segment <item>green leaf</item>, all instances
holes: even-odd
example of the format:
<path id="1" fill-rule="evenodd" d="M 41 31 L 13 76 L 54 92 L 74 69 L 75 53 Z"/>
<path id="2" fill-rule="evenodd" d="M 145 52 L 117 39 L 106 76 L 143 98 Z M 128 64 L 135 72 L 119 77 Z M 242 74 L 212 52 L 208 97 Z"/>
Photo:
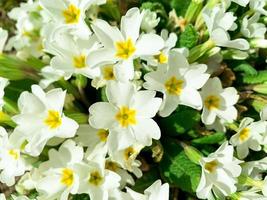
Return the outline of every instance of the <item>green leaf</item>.
<path id="1" fill-rule="evenodd" d="M 171 3 L 170 4 L 173 9 L 175 9 L 175 10 L 177 14 L 177 16 L 184 16 L 190 3 L 191 3 L 191 0 L 171 0 Z"/>
<path id="2" fill-rule="evenodd" d="M 163 145 L 165 147 L 164 151 L 165 151 L 163 159 L 160 164 L 160 168 L 161 172 L 168 183 L 179 188 L 184 191 L 189 192 L 195 192 L 200 180 L 201 172 L 201 167 L 198 165 L 189 160 L 184 151 L 182 147 L 172 140 L 169 140 L 164 142 Z"/>
<path id="3" fill-rule="evenodd" d="M 77 195 L 73 195 L 71 199 L 72 200 L 90 200 L 90 198 L 88 194 L 75 194 Z"/>
<path id="4" fill-rule="evenodd" d="M 161 119 L 160 124 L 160 126 L 167 134 L 175 136 L 176 135 L 183 134 L 196 126 L 200 120 L 200 116 L 199 112 L 193 109 L 188 107 L 183 107 L 181 105 L 177 112 L 166 118 Z"/>
<path id="5" fill-rule="evenodd" d="M 267 70 L 262 70 L 264 71 L 258 71 L 257 75 L 245 75 L 243 78 L 243 83 L 251 84 L 255 84 L 260 83 L 267 82 Z"/>
<path id="6" fill-rule="evenodd" d="M 254 67 L 249 64 L 245 62 L 244 64 L 244 62 L 240 64 L 235 67 L 234 67 L 233 71 L 238 72 L 242 72 L 246 75 L 257 75 L 257 71 Z"/>
<path id="7" fill-rule="evenodd" d="M 185 47 L 189 48 L 189 49 L 193 47 L 197 44 L 199 35 L 198 32 L 197 32 L 192 24 L 190 24 L 186 26 L 185 30 L 180 36 L 179 40 L 179 44 L 181 47 Z"/>
<path id="8" fill-rule="evenodd" d="M 224 140 L 225 138 L 225 134 L 221 132 L 217 132 L 217 133 L 210 135 L 209 135 L 199 138 L 192 140 L 192 143 L 195 144 L 215 144 L 220 142 Z"/>

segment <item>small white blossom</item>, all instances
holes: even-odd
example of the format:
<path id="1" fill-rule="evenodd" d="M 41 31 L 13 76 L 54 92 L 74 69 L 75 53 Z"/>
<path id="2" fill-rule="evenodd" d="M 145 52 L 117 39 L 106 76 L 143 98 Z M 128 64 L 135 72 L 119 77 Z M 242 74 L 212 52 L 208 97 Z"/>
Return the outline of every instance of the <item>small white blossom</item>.
<path id="1" fill-rule="evenodd" d="M 219 147 L 217 151 L 211 154 L 207 157 L 203 157 L 200 161 L 200 165 L 202 166 L 202 172 L 201 179 L 196 191 L 198 198 L 203 199 L 212 199 L 213 193 L 217 198 L 221 199 L 235 192 L 236 190 L 237 177 L 241 174 L 241 168 L 239 164 L 243 162 L 233 157 L 234 150 L 233 146 L 229 145 L 227 141 Z"/>
<path id="2" fill-rule="evenodd" d="M 203 123 L 207 125 L 210 125 L 214 123 L 217 117 L 224 120 L 225 122 L 229 122 L 229 123 L 233 122 L 233 120 L 237 118 L 237 111 L 235 107 L 233 105 L 237 103 L 239 96 L 235 88 L 231 87 L 230 87 L 223 89 L 220 81 L 219 78 L 215 77 L 208 80 L 206 84 L 202 87 L 201 93 L 202 99 L 204 103 L 203 110 L 201 117 Z"/>
<path id="3" fill-rule="evenodd" d="M 141 29 L 146 31 L 147 33 L 151 32 L 155 32 L 154 28 L 157 26 L 160 21 L 160 18 L 157 17 L 157 13 L 152 11 L 148 9 L 146 9 L 145 11 L 144 9 L 144 14 L 141 24 Z"/>
<path id="4" fill-rule="evenodd" d="M 265 37 L 266 30 L 267 30 L 265 25 L 261 23 L 258 23 L 259 19 L 260 19 L 260 15 L 259 13 L 255 13 L 254 15 L 249 18 L 247 17 L 249 16 L 245 16 L 243 19 L 241 28 L 241 32 L 245 37 L 250 38 L 260 38 L 264 39 Z"/>
<path id="5" fill-rule="evenodd" d="M 125 148 L 137 142 L 146 146 L 151 144 L 153 139 L 160 139 L 160 130 L 156 122 L 150 118 L 154 117 L 158 110 L 162 101 L 160 98 L 155 98 L 156 91 L 137 91 L 133 84 L 112 81 L 107 86 L 106 93 L 109 102 L 99 102 L 92 105 L 89 109 L 90 116 L 89 117 L 89 121 L 91 126 L 97 129 L 109 129 L 109 135 L 107 140 L 109 148 L 116 150 Z"/>
<path id="6" fill-rule="evenodd" d="M 25 152 L 29 153 L 30 155 L 37 156 L 40 154 L 48 140 L 54 137 L 66 138 L 73 137 L 78 129 L 78 124 L 73 120 L 67 117 L 63 113 L 63 108 L 66 92 L 61 89 L 53 89 L 46 93 L 37 85 L 32 85 L 32 93 L 26 91 L 21 94 L 18 100 L 18 105 L 20 113 L 12 118 L 17 125 L 16 130 L 21 133 L 27 142 L 27 144 L 25 147 Z"/>
<path id="7" fill-rule="evenodd" d="M 265 123 L 261 121 L 257 122 L 252 122 L 255 121 L 251 118 L 246 117 L 242 120 L 236 134 L 231 137 L 230 142 L 232 145 L 237 147 L 237 153 L 238 157 L 242 159 L 246 157 L 249 153 L 249 149 L 251 149 L 255 151 L 259 151 L 261 150 L 261 146 L 262 140 L 263 138 L 261 134 L 265 131 L 266 125 Z"/>
<path id="8" fill-rule="evenodd" d="M 197 90 L 199 89 L 205 84 L 209 77 L 209 74 L 206 74 L 207 66 L 203 64 L 194 64 L 190 65 L 185 57 L 180 53 L 174 50 L 172 50 L 169 56 L 168 67 L 161 67 L 156 70 L 158 71 L 151 72 L 145 75 L 144 79 L 147 81 L 143 84 L 146 89 L 159 91 L 159 92 L 163 93 L 163 102 L 160 109 L 160 115 L 164 117 L 168 116 L 176 109 L 178 105 L 186 105 L 198 109 L 202 109 L 202 102 L 200 94 Z"/>

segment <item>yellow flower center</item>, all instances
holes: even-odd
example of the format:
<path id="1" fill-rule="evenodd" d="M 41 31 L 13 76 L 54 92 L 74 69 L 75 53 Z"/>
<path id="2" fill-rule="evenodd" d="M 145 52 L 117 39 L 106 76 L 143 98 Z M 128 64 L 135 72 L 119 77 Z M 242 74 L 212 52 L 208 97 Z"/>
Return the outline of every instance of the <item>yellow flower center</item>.
<path id="1" fill-rule="evenodd" d="M 102 73 L 105 80 L 114 80 L 115 78 L 113 71 L 113 65 L 108 65 L 104 67 L 103 66 Z"/>
<path id="2" fill-rule="evenodd" d="M 119 58 L 123 59 L 127 59 L 133 55 L 136 50 L 136 48 L 133 42 L 132 43 L 132 38 L 131 40 L 130 38 L 125 41 L 119 41 L 115 43 L 116 51 L 117 49 L 116 56 Z"/>
<path id="3" fill-rule="evenodd" d="M 114 162 L 110 161 L 106 161 L 105 166 L 106 169 L 116 172 L 118 170 L 119 166 Z"/>
<path id="4" fill-rule="evenodd" d="M 73 170 L 71 169 L 66 168 L 62 170 L 61 180 L 62 181 L 60 182 L 68 187 L 72 185 L 74 180 Z"/>
<path id="5" fill-rule="evenodd" d="M 79 22 L 80 14 L 80 9 L 75 6 L 76 5 L 70 4 L 68 8 L 67 9 L 63 11 L 63 15 L 65 19 L 65 23 L 70 24 L 77 23 Z"/>
<path id="6" fill-rule="evenodd" d="M 211 95 L 207 97 L 204 102 L 205 107 L 209 110 L 218 109 L 220 105 L 220 98 L 217 96 Z"/>
<path id="7" fill-rule="evenodd" d="M 215 161 L 213 161 L 206 163 L 204 167 L 205 167 L 205 169 L 211 173 L 213 173 L 216 169 L 218 166 L 218 162 L 214 160 Z"/>
<path id="8" fill-rule="evenodd" d="M 129 147 L 125 149 L 124 152 L 124 157 L 127 162 L 132 156 L 136 154 L 136 150 L 132 147 Z"/>
<path id="9" fill-rule="evenodd" d="M 14 149 L 10 149 L 8 152 L 10 156 L 11 156 L 16 160 L 18 160 L 19 156 L 19 152 Z"/>
<path id="10" fill-rule="evenodd" d="M 104 180 L 99 171 L 94 171 L 90 173 L 89 183 L 94 185 L 97 186 L 101 185 L 102 184 Z"/>
<path id="11" fill-rule="evenodd" d="M 48 115 L 47 117 L 44 121 L 44 122 L 49 128 L 54 129 L 58 127 L 62 124 L 62 120 L 59 112 L 54 110 L 50 110 L 48 111 Z"/>
<path id="12" fill-rule="evenodd" d="M 164 64 L 168 62 L 168 57 L 162 52 L 159 54 L 154 56 L 154 57 L 160 64 Z"/>
<path id="13" fill-rule="evenodd" d="M 74 56 L 73 59 L 73 65 L 76 67 L 74 68 L 82 69 L 80 68 L 85 68 L 86 66 L 86 56 L 82 54 L 83 55 Z"/>
<path id="14" fill-rule="evenodd" d="M 250 129 L 249 128 L 245 128 L 241 130 L 239 134 L 239 139 L 242 143 L 243 142 L 249 138 L 250 134 Z"/>
<path id="15" fill-rule="evenodd" d="M 132 109 L 127 108 L 129 107 L 124 106 L 122 107 L 121 107 L 119 111 L 116 115 L 115 117 L 122 127 L 128 127 L 130 125 L 135 125 L 137 123 L 136 118 L 136 110 Z"/>
<path id="16" fill-rule="evenodd" d="M 107 141 L 107 138 L 109 134 L 109 131 L 107 130 L 101 129 L 97 132 L 98 138 L 99 136 L 100 141 L 105 142 Z"/>
<path id="17" fill-rule="evenodd" d="M 165 82 L 165 88 L 167 92 L 171 95 L 179 95 L 181 94 L 184 81 L 183 80 L 179 80 L 175 77 L 174 76 L 172 77 Z"/>

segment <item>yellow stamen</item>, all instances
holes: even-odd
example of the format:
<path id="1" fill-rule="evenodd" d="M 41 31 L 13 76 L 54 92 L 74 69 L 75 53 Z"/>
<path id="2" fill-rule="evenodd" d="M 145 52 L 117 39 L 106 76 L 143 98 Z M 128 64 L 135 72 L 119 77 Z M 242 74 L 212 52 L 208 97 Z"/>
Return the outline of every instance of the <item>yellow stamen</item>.
<path id="1" fill-rule="evenodd" d="M 130 125 L 135 125 L 137 123 L 136 118 L 136 110 L 132 109 L 127 108 L 129 107 L 124 106 L 122 107 L 121 107 L 119 111 L 116 115 L 115 117 L 122 127 L 128 127 Z"/>
<path id="2" fill-rule="evenodd" d="M 101 185 L 104 181 L 104 180 L 99 171 L 94 171 L 90 173 L 89 183 L 94 185 L 97 186 Z"/>
<path id="3" fill-rule="evenodd" d="M 168 57 L 162 52 L 159 54 L 154 56 L 154 57 L 160 64 L 164 64 L 168 62 Z"/>
<path id="4" fill-rule="evenodd" d="M 61 183 L 69 187 L 70 186 L 73 184 L 74 179 L 73 170 L 71 169 L 66 168 L 62 170 L 61 181 Z"/>
<path id="5" fill-rule="evenodd" d="M 81 55 L 75 56 L 73 58 L 73 64 L 75 67 L 76 68 L 80 69 L 86 67 L 86 56 L 82 54 Z"/>
<path id="6" fill-rule="evenodd" d="M 211 95 L 207 97 L 204 102 L 205 107 L 209 110 L 218 109 L 220 106 L 220 98 L 217 96 Z"/>
<path id="7" fill-rule="evenodd" d="M 179 95 L 181 94 L 184 81 L 183 80 L 179 80 L 174 76 L 172 77 L 165 82 L 165 88 L 167 92 L 171 95 Z"/>
<path id="8" fill-rule="evenodd" d="M 250 129 L 249 128 L 245 128 L 241 130 L 239 134 L 239 139 L 242 143 L 243 142 L 249 138 L 250 134 Z"/>
<path id="9" fill-rule="evenodd" d="M 67 9 L 63 11 L 63 15 L 65 19 L 65 23 L 69 24 L 78 23 L 80 18 L 80 9 L 75 6 L 76 5 L 70 4 L 68 8 Z"/>
<path id="10" fill-rule="evenodd" d="M 102 73 L 105 80 L 114 80 L 115 78 L 113 71 L 113 65 L 106 65 L 108 66 L 104 66 L 102 70 Z"/>
<path id="11" fill-rule="evenodd" d="M 18 160 L 19 156 L 18 150 L 17 152 L 15 149 L 10 149 L 8 152 L 10 156 L 11 156 L 16 160 Z"/>
<path id="12" fill-rule="evenodd" d="M 99 136 L 100 141 L 105 142 L 107 141 L 107 138 L 109 134 L 109 131 L 107 130 L 101 129 L 97 132 L 98 138 Z"/>
<path id="13" fill-rule="evenodd" d="M 209 162 L 205 164 L 205 169 L 211 173 L 213 173 L 216 169 L 218 166 L 218 162 L 214 160 L 214 161 Z"/>
<path id="14" fill-rule="evenodd" d="M 115 46 L 117 51 L 116 54 L 117 57 L 123 59 L 127 59 L 133 55 L 136 50 L 136 48 L 134 44 L 130 38 L 125 41 L 120 41 L 116 42 Z"/>
<path id="15" fill-rule="evenodd" d="M 62 124 L 62 120 L 59 112 L 54 110 L 50 110 L 49 109 L 48 114 L 47 118 L 44 121 L 44 122 L 50 129 L 54 129 L 58 127 Z"/>

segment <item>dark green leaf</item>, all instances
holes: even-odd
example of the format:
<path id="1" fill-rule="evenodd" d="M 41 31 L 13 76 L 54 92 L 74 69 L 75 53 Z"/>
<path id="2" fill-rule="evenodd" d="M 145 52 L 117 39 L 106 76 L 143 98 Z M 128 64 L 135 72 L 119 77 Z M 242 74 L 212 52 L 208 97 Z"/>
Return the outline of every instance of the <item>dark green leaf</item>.
<path id="1" fill-rule="evenodd" d="M 164 155 L 163 159 L 160 164 L 160 168 L 161 172 L 168 183 L 177 187 L 184 191 L 189 192 L 195 192 L 199 182 L 201 173 L 201 167 L 190 161 L 183 150 L 183 148 L 174 141 L 172 140 L 168 140 L 162 145 L 165 147 L 164 151 Z"/>

